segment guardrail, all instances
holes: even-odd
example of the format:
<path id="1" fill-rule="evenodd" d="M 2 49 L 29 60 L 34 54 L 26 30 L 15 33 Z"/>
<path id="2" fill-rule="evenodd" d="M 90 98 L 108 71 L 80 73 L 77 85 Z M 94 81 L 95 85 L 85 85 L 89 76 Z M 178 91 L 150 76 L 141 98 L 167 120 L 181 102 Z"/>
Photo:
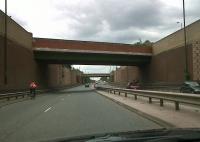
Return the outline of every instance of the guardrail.
<path id="1" fill-rule="evenodd" d="M 22 91 L 20 92 L 6 93 L 0 94 L 0 100 L 6 99 L 8 102 L 10 99 L 11 98 L 15 98 L 17 99 L 21 97 L 21 98 L 25 98 L 24 97 L 29 95 L 30 93 L 30 91 Z M 81 85 L 79 84 L 72 84 L 74 85 L 65 86 L 56 88 L 48 89 L 42 89 L 38 90 L 37 88 L 36 93 L 36 94 L 41 93 L 47 92 L 50 91 L 55 91 L 65 89 L 72 87 L 75 87 Z"/>
<path id="2" fill-rule="evenodd" d="M 159 99 L 160 101 L 160 106 L 163 107 L 164 105 L 164 100 L 166 101 L 170 101 L 174 102 L 175 106 L 175 110 L 180 110 L 180 103 L 185 104 L 196 105 L 200 106 L 200 95 L 192 94 L 185 94 L 181 93 L 167 92 L 154 91 L 140 90 L 136 90 L 126 89 L 118 88 L 104 87 L 98 86 L 97 89 L 105 90 L 109 92 L 110 93 L 121 95 L 119 94 L 124 93 L 124 96 L 127 97 L 127 94 L 134 95 L 136 101 L 138 96 L 147 97 L 150 104 L 152 103 L 152 99 Z"/>
<path id="3" fill-rule="evenodd" d="M 17 92 L 9 93 L 0 94 L 0 100 L 1 100 L 5 99 L 9 101 L 11 99 L 9 98 L 14 98 L 18 99 L 19 97 L 24 98 L 24 97 L 29 95 L 30 93 L 30 91 L 25 91 L 21 92 Z M 49 91 L 50 90 L 47 89 L 43 90 L 36 90 L 36 93 L 41 93 Z"/>
<path id="4" fill-rule="evenodd" d="M 160 90 L 169 90 L 175 92 L 173 91 L 179 92 L 182 84 L 173 84 L 159 83 L 161 84 L 157 83 L 153 83 L 151 84 L 143 83 L 145 84 L 141 84 L 141 88 L 145 90 L 159 91 Z M 111 86 L 119 88 L 126 88 L 127 84 L 128 83 L 109 83 Z"/>

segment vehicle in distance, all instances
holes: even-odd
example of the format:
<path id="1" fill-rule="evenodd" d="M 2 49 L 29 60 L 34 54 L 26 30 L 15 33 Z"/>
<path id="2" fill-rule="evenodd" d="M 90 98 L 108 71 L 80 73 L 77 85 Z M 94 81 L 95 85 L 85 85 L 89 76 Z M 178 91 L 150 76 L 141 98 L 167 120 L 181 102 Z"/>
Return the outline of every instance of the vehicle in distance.
<path id="1" fill-rule="evenodd" d="M 87 83 L 86 82 L 85 87 L 89 87 L 89 83 Z"/>
<path id="2" fill-rule="evenodd" d="M 138 80 L 134 80 L 134 81 L 128 83 L 126 88 L 129 89 L 141 89 L 141 88 L 140 84 Z"/>
<path id="3" fill-rule="evenodd" d="M 200 94 L 200 86 L 197 82 L 191 81 L 185 81 L 187 82 L 183 82 L 185 83 L 181 86 L 180 91 L 182 93 L 189 93 Z"/>

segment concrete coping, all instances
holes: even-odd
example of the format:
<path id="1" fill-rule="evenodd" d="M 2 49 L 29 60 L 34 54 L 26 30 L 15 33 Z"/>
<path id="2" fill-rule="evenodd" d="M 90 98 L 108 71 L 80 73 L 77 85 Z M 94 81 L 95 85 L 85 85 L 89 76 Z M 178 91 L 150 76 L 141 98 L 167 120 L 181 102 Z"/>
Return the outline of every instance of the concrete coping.
<path id="1" fill-rule="evenodd" d="M 114 51 L 116 52 L 108 51 L 100 51 L 84 50 L 80 50 L 64 49 L 55 49 L 44 47 L 46 48 L 42 48 L 36 47 L 38 48 L 34 48 L 33 51 L 41 51 L 56 52 L 61 52 L 65 53 L 63 52 L 78 53 L 94 53 L 109 54 L 114 54 L 127 55 L 131 55 L 146 56 L 150 56 L 151 58 L 152 54 L 153 53 L 142 53 L 126 52 L 122 52 Z"/>

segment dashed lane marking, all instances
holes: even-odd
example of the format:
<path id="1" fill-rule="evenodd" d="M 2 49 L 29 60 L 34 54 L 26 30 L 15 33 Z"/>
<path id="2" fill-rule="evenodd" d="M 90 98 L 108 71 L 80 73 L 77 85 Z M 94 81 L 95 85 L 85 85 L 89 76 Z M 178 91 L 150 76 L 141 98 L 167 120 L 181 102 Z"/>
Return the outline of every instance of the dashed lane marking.
<path id="1" fill-rule="evenodd" d="M 53 107 L 48 107 L 50 108 L 47 108 L 44 112 L 50 111 L 49 110 Z"/>

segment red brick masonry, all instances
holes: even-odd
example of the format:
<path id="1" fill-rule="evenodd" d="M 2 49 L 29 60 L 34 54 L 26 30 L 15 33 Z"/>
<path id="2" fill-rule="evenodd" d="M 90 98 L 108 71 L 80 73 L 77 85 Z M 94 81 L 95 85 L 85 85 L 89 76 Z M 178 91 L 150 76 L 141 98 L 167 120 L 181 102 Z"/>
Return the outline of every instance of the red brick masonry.
<path id="1" fill-rule="evenodd" d="M 142 53 L 152 53 L 152 48 L 150 47 L 139 47 L 135 45 L 128 44 L 114 43 L 98 42 L 86 41 L 68 40 L 53 39 L 39 38 L 34 38 L 33 45 L 33 47 L 42 48 L 47 48 L 64 49 L 82 50 L 103 51 L 107 51 L 120 52 L 125 52 Z"/>

